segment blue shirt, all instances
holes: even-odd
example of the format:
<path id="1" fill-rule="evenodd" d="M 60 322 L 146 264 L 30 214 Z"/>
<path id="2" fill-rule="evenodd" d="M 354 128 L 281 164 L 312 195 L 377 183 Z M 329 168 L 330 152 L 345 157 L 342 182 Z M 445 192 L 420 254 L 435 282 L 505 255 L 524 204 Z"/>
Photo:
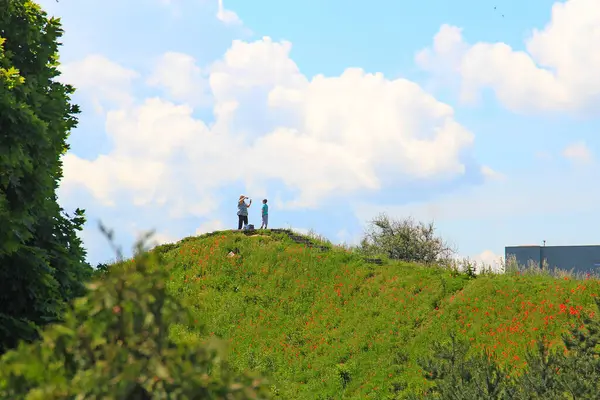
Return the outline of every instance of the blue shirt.
<path id="1" fill-rule="evenodd" d="M 246 203 L 243 201 L 239 203 L 238 204 L 238 212 L 237 214 L 241 216 L 246 216 L 248 215 L 248 211 Z"/>
<path id="2" fill-rule="evenodd" d="M 268 215 L 268 206 L 267 204 L 263 204 L 262 209 L 262 215 Z"/>

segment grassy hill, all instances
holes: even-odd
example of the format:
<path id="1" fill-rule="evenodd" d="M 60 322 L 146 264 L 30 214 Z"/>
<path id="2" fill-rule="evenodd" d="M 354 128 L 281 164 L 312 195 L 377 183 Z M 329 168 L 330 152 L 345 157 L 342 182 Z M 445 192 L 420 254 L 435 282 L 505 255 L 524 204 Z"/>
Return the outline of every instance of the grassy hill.
<path id="1" fill-rule="evenodd" d="M 394 262 L 378 265 L 366 262 L 358 255 L 347 250 L 319 243 L 322 248 L 298 244 L 283 233 L 262 233 L 251 237 L 237 232 L 217 232 L 211 235 L 187 238 L 178 243 L 160 246 L 153 251 L 162 253 L 172 265 L 169 289 L 188 304 L 193 311 L 196 325 L 190 328 L 178 327 L 172 333 L 178 338 L 218 336 L 228 343 L 230 361 L 237 369 L 256 369 L 272 380 L 275 389 L 283 399 L 397 398 L 409 391 L 419 393 L 426 384 L 416 360 L 430 354 L 431 342 L 447 340 L 449 332 L 456 332 L 473 343 L 474 349 L 490 348 L 517 371 L 524 366 L 523 353 L 542 335 L 560 345 L 560 334 L 582 314 L 593 312 L 593 300 L 600 292 L 600 282 L 596 280 L 555 279 L 549 276 L 509 274 L 481 276 L 473 279 L 453 271 Z"/>

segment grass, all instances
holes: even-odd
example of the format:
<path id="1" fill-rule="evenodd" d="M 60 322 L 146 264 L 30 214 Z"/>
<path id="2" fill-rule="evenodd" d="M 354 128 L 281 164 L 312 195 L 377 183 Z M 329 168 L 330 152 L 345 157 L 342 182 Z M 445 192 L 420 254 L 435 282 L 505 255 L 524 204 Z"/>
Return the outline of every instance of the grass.
<path id="1" fill-rule="evenodd" d="M 274 390 L 283 399 L 364 399 L 401 398 L 404 393 L 422 391 L 426 384 L 416 360 L 429 355 L 432 341 L 445 341 L 452 330 L 471 341 L 476 349 L 490 348 L 517 372 L 523 367 L 523 355 L 536 339 L 543 336 L 560 347 L 560 334 L 582 314 L 593 309 L 593 298 L 600 293 L 600 280 L 576 280 L 566 277 L 559 279 L 543 274 L 487 274 L 474 279 L 451 270 L 392 262 L 382 266 L 365 263 L 358 254 L 338 246 L 325 252 L 295 244 L 286 235 L 266 233 L 250 237 L 236 232 L 219 232 L 211 235 L 187 238 L 176 244 L 159 246 L 152 251 L 162 252 L 172 266 L 169 289 L 180 297 L 192 309 L 196 325 L 189 327 L 175 327 L 172 333 L 179 340 L 219 337 L 227 343 L 230 362 L 239 370 L 254 369 L 271 378 Z"/>

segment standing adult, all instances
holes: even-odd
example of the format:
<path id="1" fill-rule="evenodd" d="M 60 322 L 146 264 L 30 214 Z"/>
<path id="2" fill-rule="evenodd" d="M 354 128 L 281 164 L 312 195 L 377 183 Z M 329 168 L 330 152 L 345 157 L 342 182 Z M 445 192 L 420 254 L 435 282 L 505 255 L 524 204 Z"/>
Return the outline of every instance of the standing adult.
<path id="1" fill-rule="evenodd" d="M 239 219 L 238 226 L 238 230 L 241 230 L 243 226 L 248 225 L 248 209 L 251 205 L 252 204 L 252 200 L 242 194 L 239 198 L 238 205 L 238 210 L 237 214 Z M 246 205 L 245 199 L 249 199 L 249 203 L 247 204 Z"/>

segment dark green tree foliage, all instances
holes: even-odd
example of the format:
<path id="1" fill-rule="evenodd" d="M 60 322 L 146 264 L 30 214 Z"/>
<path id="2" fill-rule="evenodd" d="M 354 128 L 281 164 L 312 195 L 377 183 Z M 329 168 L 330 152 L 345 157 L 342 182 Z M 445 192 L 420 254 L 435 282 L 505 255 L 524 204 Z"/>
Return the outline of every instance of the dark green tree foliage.
<path id="1" fill-rule="evenodd" d="M 447 344 L 433 343 L 432 352 L 436 355 L 432 358 L 420 361 L 421 366 L 425 372 L 425 378 L 435 383 L 435 387 L 428 394 L 432 398 L 457 400 L 462 399 L 491 399 L 512 399 L 513 390 L 510 386 L 505 372 L 496 364 L 494 354 L 486 353 L 469 356 L 468 354 L 470 347 L 469 343 L 459 339 L 452 333 Z"/>
<path id="2" fill-rule="evenodd" d="M 521 397 L 516 396 L 515 399 L 567 399 L 564 394 L 564 390 L 559 380 L 560 369 L 559 367 L 565 359 L 561 354 L 556 351 L 552 351 L 545 341 L 541 340 L 537 342 L 535 350 L 528 353 L 525 359 L 527 363 L 528 367 L 525 374 L 518 380 L 511 382 L 514 391 L 521 393 Z M 530 397 L 523 397 L 528 393 Z"/>
<path id="3" fill-rule="evenodd" d="M 557 367 L 559 373 L 557 374 L 560 386 L 571 395 L 567 398 L 579 399 L 583 398 L 580 394 L 590 394 L 595 393 L 596 398 L 600 397 L 600 318 L 597 316 L 592 317 L 582 313 L 582 321 L 578 321 L 568 334 L 563 335 L 563 341 L 569 356 L 558 359 L 560 362 Z M 596 299 L 596 304 L 599 312 L 600 310 L 600 300 Z M 585 329 L 580 329 L 580 322 Z"/>
<path id="4" fill-rule="evenodd" d="M 269 399 L 269 388 L 264 380 L 249 374 L 234 374 L 224 359 L 218 342 L 202 342 L 197 338 L 181 343 L 174 343 L 169 335 L 169 328 L 178 324 L 187 325 L 193 323 L 187 309 L 166 289 L 169 279 L 168 266 L 161 265 L 158 255 L 138 252 L 134 260 L 113 266 L 101 279 L 90 285 L 90 290 L 86 296 L 76 300 L 66 314 L 64 323 L 49 326 L 43 334 L 43 340 L 28 344 L 22 343 L 18 349 L 7 352 L 0 360 L 0 399 L 48 400 L 57 399 Z"/>
<path id="5" fill-rule="evenodd" d="M 539 341 L 535 350 L 526 356 L 527 368 L 521 376 L 514 376 L 509 371 L 499 367 L 496 358 L 490 354 L 469 354 L 469 345 L 466 341 L 458 340 L 452 335 L 448 344 L 435 343 L 432 349 L 434 356 L 420 362 L 425 372 L 425 378 L 434 384 L 427 398 L 450 400 L 493 399 L 502 400 L 559 400 L 596 399 L 600 398 L 600 318 L 583 314 L 581 320 L 576 319 L 573 327 L 563 337 L 566 354 L 559 349 L 551 350 L 545 342 Z M 596 300 L 597 309 L 600 310 L 600 300 Z"/>
<path id="6" fill-rule="evenodd" d="M 62 33 L 59 20 L 47 17 L 37 4 L 23 0 L 0 0 L 0 353 L 16 345 L 19 339 L 32 340 L 37 336 L 36 327 L 58 319 L 66 301 L 83 293 L 83 282 L 92 271 L 85 261 L 85 252 L 76 234 L 84 222 L 83 211 L 77 210 L 73 218 L 65 214 L 58 204 L 55 193 L 62 175 L 61 155 L 68 149 L 66 141 L 69 132 L 76 124 L 77 107 L 69 103 L 73 88 L 54 81 L 58 74 L 58 39 Z"/>

